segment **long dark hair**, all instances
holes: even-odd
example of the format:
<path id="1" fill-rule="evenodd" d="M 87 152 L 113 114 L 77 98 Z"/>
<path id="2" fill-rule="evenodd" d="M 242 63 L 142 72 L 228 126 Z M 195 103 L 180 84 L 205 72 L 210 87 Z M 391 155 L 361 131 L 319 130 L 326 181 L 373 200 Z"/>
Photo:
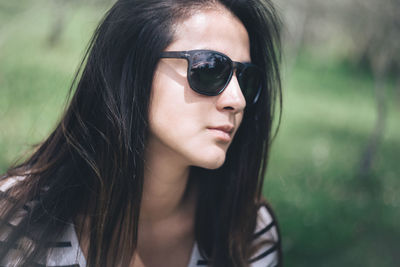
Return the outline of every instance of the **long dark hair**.
<path id="1" fill-rule="evenodd" d="M 225 163 L 218 170 L 209 170 L 193 167 L 189 179 L 197 186 L 199 199 L 196 209 L 195 236 L 202 254 L 216 266 L 246 266 L 251 252 L 250 244 L 256 221 L 257 204 L 260 200 L 270 143 L 275 106 L 281 102 L 281 90 L 279 68 L 280 49 L 279 20 L 271 0 L 119 0 L 106 14 L 93 35 L 89 47 L 72 84 L 70 103 L 56 128 L 44 142 L 40 144 L 25 162 L 8 170 L 3 179 L 20 176 L 25 177 L 1 195 L 0 231 L 8 233 L 0 248 L 0 259 L 4 259 L 12 247 L 17 246 L 22 250 L 20 266 L 28 266 L 45 256 L 48 242 L 60 235 L 69 223 L 75 222 L 80 214 L 89 218 L 90 238 L 87 259 L 88 266 L 128 266 L 137 245 L 139 215 L 143 184 L 144 154 L 148 132 L 148 113 L 153 75 L 161 53 L 174 39 L 175 25 L 199 9 L 221 5 L 234 14 L 245 26 L 249 35 L 252 62 L 264 69 L 265 85 L 257 104 L 246 109 L 242 123 L 228 151 Z"/>

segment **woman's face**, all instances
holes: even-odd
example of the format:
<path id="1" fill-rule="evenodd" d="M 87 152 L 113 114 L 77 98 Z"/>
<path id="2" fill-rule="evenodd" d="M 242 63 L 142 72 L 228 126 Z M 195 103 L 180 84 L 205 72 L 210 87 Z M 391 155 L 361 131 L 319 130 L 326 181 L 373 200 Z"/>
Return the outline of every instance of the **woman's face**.
<path id="1" fill-rule="evenodd" d="M 187 75 L 187 59 L 170 59 L 162 58 L 159 62 L 155 72 L 152 88 L 152 94 L 149 114 L 150 130 L 148 148 L 153 152 L 188 166 L 196 166 L 211 169 L 219 168 L 224 162 L 227 150 L 242 120 L 246 103 L 235 74 L 229 84 L 223 92 L 216 96 L 206 96 L 193 91 L 188 84 Z M 165 51 L 183 51 L 199 49 L 207 49 L 222 52 L 234 61 L 250 62 L 249 39 L 247 31 L 241 22 L 228 11 L 221 7 L 220 9 L 199 11 L 177 25 L 174 41 L 169 45 Z"/>

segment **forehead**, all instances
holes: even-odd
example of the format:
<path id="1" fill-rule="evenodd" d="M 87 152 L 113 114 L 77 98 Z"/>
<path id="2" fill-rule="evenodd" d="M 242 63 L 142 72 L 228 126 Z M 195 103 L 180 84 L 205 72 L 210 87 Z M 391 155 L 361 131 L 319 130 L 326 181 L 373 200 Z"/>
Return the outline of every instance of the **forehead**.
<path id="1" fill-rule="evenodd" d="M 200 49 L 208 49 L 221 52 L 229 56 L 232 60 L 245 62 L 250 61 L 250 47 L 248 34 L 246 29 L 239 19 L 230 12 L 224 8 L 220 7 L 215 9 L 206 9 L 197 11 L 189 17 L 177 23 L 175 28 L 174 41 L 168 46 L 166 50 L 173 51 L 180 51 Z"/>

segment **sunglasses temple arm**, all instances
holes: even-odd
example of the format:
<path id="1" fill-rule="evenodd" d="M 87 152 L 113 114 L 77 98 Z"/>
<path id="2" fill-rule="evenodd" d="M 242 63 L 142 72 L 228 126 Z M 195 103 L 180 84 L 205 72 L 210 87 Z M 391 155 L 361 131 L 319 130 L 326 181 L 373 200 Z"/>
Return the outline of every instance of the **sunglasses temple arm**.
<path id="1" fill-rule="evenodd" d="M 163 58 L 183 58 L 187 59 L 189 55 L 187 52 L 181 51 L 164 51 L 166 52 L 161 52 L 160 57 Z"/>

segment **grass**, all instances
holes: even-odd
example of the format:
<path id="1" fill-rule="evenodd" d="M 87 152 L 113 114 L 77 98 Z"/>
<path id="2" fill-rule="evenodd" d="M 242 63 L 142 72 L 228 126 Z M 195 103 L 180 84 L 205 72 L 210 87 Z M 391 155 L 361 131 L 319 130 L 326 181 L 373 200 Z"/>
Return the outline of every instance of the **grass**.
<path id="1" fill-rule="evenodd" d="M 395 266 L 399 261 L 397 241 L 400 237 L 400 230 L 397 224 L 400 217 L 399 175 L 400 169 L 397 163 L 400 150 L 400 126 L 398 122 L 399 109 L 396 105 L 396 95 L 390 82 L 387 89 L 388 117 L 383 141 L 379 149 L 370 176 L 365 179 L 358 178 L 357 173 L 361 154 L 367 142 L 375 121 L 375 109 L 373 79 L 364 71 L 358 71 L 340 62 L 324 62 L 307 54 L 307 57 L 301 57 L 292 72 L 285 78 L 285 97 L 283 118 L 279 134 L 273 146 L 264 193 L 274 205 L 282 228 L 284 249 L 287 266 Z"/>
<path id="2" fill-rule="evenodd" d="M 304 52 L 293 69 L 287 72 L 284 79 L 284 104 L 282 124 L 278 136 L 273 144 L 268 173 L 265 184 L 264 193 L 275 208 L 282 230 L 286 266 L 396 266 L 400 259 L 397 253 L 400 234 L 398 223 L 400 216 L 400 170 L 398 159 L 400 150 L 399 99 L 389 82 L 387 89 L 388 115 L 383 142 L 380 146 L 370 175 L 365 180 L 356 177 L 361 154 L 367 142 L 375 121 L 375 106 L 373 80 L 367 71 L 357 70 L 335 58 L 326 59 Z M 76 3 L 65 7 L 67 22 L 59 44 L 50 48 L 46 41 L 54 18 L 54 8 L 44 0 L 36 0 L 42 5 L 34 5 L 24 0 L 14 4 L 8 1 L 0 0 L 0 172 L 4 172 L 11 163 L 32 145 L 38 142 L 49 133 L 61 114 L 72 77 L 93 29 L 106 7 L 80 6 Z"/>

